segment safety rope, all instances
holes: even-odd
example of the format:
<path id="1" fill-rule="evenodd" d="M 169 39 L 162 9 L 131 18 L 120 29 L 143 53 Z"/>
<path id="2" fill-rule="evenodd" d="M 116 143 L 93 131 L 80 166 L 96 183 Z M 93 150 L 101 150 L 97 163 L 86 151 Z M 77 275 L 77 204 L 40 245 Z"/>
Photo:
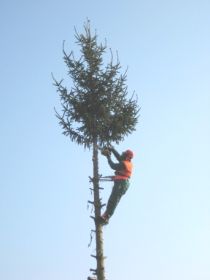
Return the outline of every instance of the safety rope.
<path id="1" fill-rule="evenodd" d="M 114 177 L 116 176 L 101 176 L 99 179 L 99 181 L 103 182 L 110 181 L 114 181 Z"/>

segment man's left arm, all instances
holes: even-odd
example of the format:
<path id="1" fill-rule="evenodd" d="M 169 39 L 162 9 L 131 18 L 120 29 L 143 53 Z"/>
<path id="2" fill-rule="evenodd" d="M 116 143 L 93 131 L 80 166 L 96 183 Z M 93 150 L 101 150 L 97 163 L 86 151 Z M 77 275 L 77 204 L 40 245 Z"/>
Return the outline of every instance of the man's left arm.
<path id="1" fill-rule="evenodd" d="M 107 156 L 107 159 L 109 164 L 112 169 L 118 171 L 123 169 L 124 168 L 124 164 L 122 162 L 116 163 L 115 163 L 112 161 L 110 156 Z"/>

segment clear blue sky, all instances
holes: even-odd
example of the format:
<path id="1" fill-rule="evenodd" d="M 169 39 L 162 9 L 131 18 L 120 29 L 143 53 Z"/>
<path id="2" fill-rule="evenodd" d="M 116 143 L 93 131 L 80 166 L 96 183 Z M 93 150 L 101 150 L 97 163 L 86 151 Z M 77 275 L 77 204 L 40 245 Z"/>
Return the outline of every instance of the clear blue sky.
<path id="1" fill-rule="evenodd" d="M 210 274 L 210 117 L 210 0 L 196 0 L 157 1 L 153 0 L 107 1 L 69 1 L 65 0 L 55 1 L 21 1 L 2 0 L 0 4 L 0 27 L 1 33 L 0 60 L 1 102 L 0 119 L 1 123 L 0 158 L 0 279 L 5 280 L 76 280 L 87 279 L 90 267 L 94 268 L 94 262 L 89 255 L 94 252 L 94 246 L 88 248 L 90 231 L 93 227 L 86 201 L 90 198 L 88 176 L 92 174 L 91 153 L 71 142 L 63 134 L 54 115 L 53 106 L 59 107 L 59 99 L 52 84 L 51 71 L 59 79 L 64 77 L 67 84 L 71 84 L 66 75 L 66 70 L 62 58 L 62 42 L 66 39 L 66 49 L 77 51 L 74 36 L 74 26 L 82 32 L 85 19 L 90 18 L 93 29 L 97 29 L 101 42 L 106 38 L 109 47 L 118 52 L 121 63 L 124 68 L 129 67 L 127 84 L 131 94 L 135 90 L 138 95 L 141 112 L 137 131 L 128 137 L 117 148 L 120 152 L 127 148 L 133 149 L 136 155 L 134 161 L 135 169 L 130 189 L 123 198 L 110 223 L 104 230 L 106 265 L 106 274 L 108 279 L 178 280 L 210 280 Z M 100 172 L 107 175 L 110 171 L 105 159 L 100 156 Z M 103 196 L 105 202 L 111 190 L 111 184 L 106 184 Z"/>

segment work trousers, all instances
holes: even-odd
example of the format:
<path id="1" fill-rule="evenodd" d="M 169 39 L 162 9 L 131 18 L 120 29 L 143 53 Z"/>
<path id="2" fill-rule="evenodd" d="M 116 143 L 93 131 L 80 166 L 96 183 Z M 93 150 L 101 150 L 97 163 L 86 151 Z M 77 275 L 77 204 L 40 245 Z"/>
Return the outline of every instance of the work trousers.
<path id="1" fill-rule="evenodd" d="M 114 183 L 114 185 L 110 196 L 107 204 L 106 213 L 110 218 L 113 214 L 122 196 L 125 194 L 129 187 L 129 180 L 116 180 Z"/>

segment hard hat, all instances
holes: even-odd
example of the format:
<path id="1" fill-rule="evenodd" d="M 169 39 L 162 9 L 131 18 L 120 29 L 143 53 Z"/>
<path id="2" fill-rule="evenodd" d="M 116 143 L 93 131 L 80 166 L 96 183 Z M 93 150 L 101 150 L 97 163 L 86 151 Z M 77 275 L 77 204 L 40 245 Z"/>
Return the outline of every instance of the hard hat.
<path id="1" fill-rule="evenodd" d="M 126 158 L 127 156 L 130 160 L 131 159 L 134 157 L 134 153 L 130 150 L 129 149 L 125 151 Z"/>

